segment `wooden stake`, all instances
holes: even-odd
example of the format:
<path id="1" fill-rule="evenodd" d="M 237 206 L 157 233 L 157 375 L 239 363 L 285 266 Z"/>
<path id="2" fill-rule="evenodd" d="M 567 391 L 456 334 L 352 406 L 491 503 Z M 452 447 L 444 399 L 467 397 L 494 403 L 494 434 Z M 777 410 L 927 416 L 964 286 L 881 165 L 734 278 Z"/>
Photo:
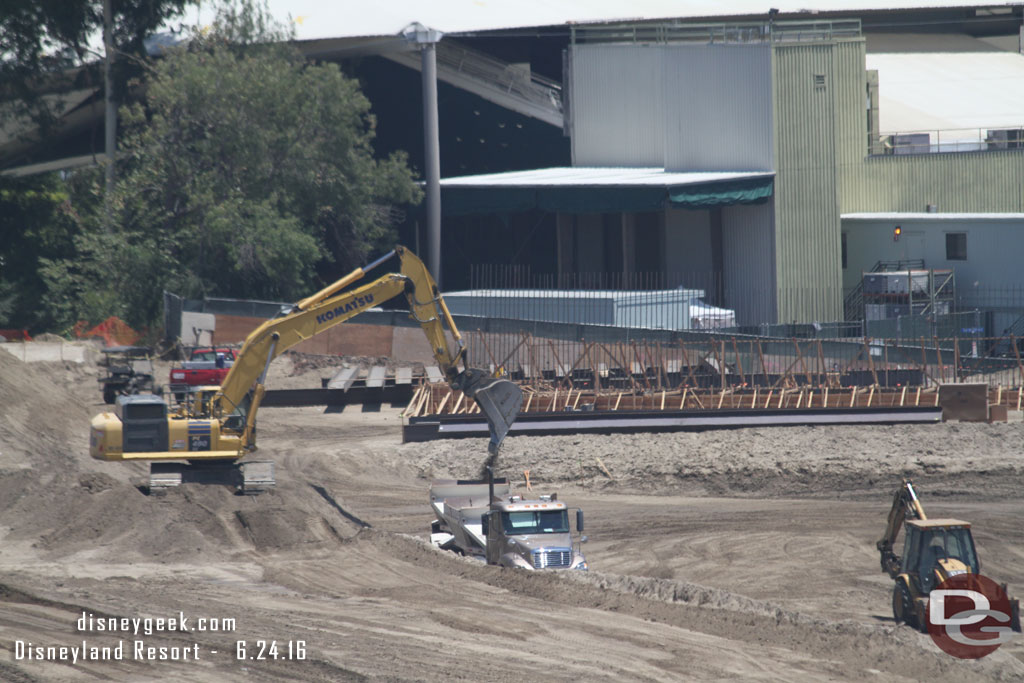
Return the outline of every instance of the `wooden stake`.
<path id="1" fill-rule="evenodd" d="M 760 361 L 762 369 L 762 373 L 765 385 L 768 385 L 768 375 L 760 339 L 757 339 L 757 348 Z"/>
<path id="2" fill-rule="evenodd" d="M 595 459 L 598 465 L 601 470 L 609 479 L 614 481 L 614 478 L 608 469 L 600 458 L 595 456 Z"/>
<path id="3" fill-rule="evenodd" d="M 900 401 L 900 407 L 903 407 L 904 405 L 907 389 L 906 385 L 902 389 Z"/>
<path id="4" fill-rule="evenodd" d="M 455 405 L 452 410 L 452 414 L 457 414 L 464 398 L 465 398 L 465 393 L 460 392 L 459 396 Z"/>
<path id="5" fill-rule="evenodd" d="M 770 390 L 767 398 L 766 399 L 764 407 L 766 409 L 768 408 L 772 399 L 773 393 L 774 390 Z"/>
<path id="6" fill-rule="evenodd" d="M 444 408 L 448 401 L 451 397 L 452 393 L 449 391 L 445 396 L 438 408 L 436 414 L 442 414 Z"/>
<path id="7" fill-rule="evenodd" d="M 530 407 L 533 399 L 536 394 L 532 390 L 529 394 L 528 398 L 524 412 L 529 412 Z"/>
<path id="8" fill-rule="evenodd" d="M 617 396 L 615 404 L 613 410 L 618 410 L 619 404 L 621 400 L 622 396 L 622 392 L 619 392 L 618 396 Z"/>
<path id="9" fill-rule="evenodd" d="M 872 385 L 869 395 L 867 405 L 867 407 L 871 407 L 874 391 L 875 393 L 875 387 L 876 386 Z"/>
<path id="10" fill-rule="evenodd" d="M 680 404 L 680 410 L 684 409 L 685 404 L 687 396 L 689 389 L 688 387 L 685 387 L 683 392 L 682 397 Z"/>
<path id="11" fill-rule="evenodd" d="M 660 409 L 664 411 L 665 403 L 666 392 L 663 388 L 662 392 Z"/>
<path id="12" fill-rule="evenodd" d="M 851 390 L 851 397 L 849 407 L 854 407 L 856 398 L 857 391 L 857 387 L 852 387 Z"/>
<path id="13" fill-rule="evenodd" d="M 741 358 L 739 353 L 737 344 L 735 336 L 730 339 L 732 339 L 732 344 L 734 351 L 734 355 L 737 366 L 737 370 L 740 376 L 741 383 L 745 385 L 747 383 L 744 372 Z"/>
<path id="14" fill-rule="evenodd" d="M 424 391 L 425 386 L 421 384 L 416 390 L 412 398 L 409 403 L 406 407 L 402 414 L 403 417 L 409 417 L 413 416 L 413 409 L 419 398 L 422 391 Z"/>
<path id="15" fill-rule="evenodd" d="M 920 385 L 917 389 L 915 400 L 915 404 L 914 402 L 915 407 L 919 406 L 922 387 L 921 389 Z"/>

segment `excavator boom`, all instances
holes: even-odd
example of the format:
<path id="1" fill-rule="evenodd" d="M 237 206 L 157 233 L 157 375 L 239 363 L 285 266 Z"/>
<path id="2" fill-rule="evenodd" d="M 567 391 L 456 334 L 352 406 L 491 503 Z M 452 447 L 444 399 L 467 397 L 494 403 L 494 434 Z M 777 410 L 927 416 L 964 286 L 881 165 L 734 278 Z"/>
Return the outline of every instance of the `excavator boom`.
<path id="1" fill-rule="evenodd" d="M 463 391 L 477 402 L 490 427 L 490 452 L 496 452 L 517 416 L 521 406 L 522 394 L 518 386 L 507 380 L 492 377 L 482 370 L 467 368 L 460 370 L 459 363 L 465 364 L 465 351 L 460 334 L 432 277 L 421 260 L 406 248 L 398 246 L 392 252 L 364 267 L 355 270 L 328 287 L 284 310 L 279 316 L 264 323 L 248 336 L 234 364 L 223 382 L 218 400 L 218 412 L 223 415 L 253 413 L 256 403 L 246 411 L 246 397 L 252 387 L 263 385 L 269 362 L 297 344 L 358 315 L 369 308 L 404 293 L 408 301 L 411 317 L 419 323 L 430 345 L 434 358 L 449 384 Z M 372 269 L 396 254 L 401 260 L 400 273 L 387 274 L 365 285 L 338 293 L 344 288 L 356 282 Z M 251 440 L 246 440 L 245 447 L 251 447 Z M 250 415 L 245 414 L 245 421 L 250 422 Z"/>

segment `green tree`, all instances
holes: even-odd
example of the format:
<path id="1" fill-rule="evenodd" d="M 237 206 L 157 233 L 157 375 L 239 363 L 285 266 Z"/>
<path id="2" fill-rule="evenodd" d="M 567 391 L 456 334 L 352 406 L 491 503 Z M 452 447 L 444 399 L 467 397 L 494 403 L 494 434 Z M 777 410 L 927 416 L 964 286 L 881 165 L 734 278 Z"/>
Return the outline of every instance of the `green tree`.
<path id="1" fill-rule="evenodd" d="M 309 64 L 288 43 L 278 42 L 286 31 L 266 18 L 265 12 L 247 2 L 221 14 L 212 32 L 195 36 L 188 46 L 167 50 L 145 79 L 145 102 L 123 109 L 117 183 L 109 199 L 113 231 L 103 235 L 107 222 L 95 170 L 80 184 L 75 198 L 82 203 L 78 257 L 49 263 L 46 272 L 52 305 L 66 317 L 89 313 L 90 318 L 114 311 L 136 326 L 156 320 L 163 288 L 189 297 L 216 296 L 295 300 L 313 291 L 316 267 L 329 261 L 333 275 L 364 263 L 367 255 L 392 245 L 400 205 L 419 201 L 420 194 L 403 154 L 377 161 L 373 155 L 374 118 L 355 81 L 344 76 L 335 64 Z"/>
<path id="2" fill-rule="evenodd" d="M 0 18 L 0 83 L 4 84 L 0 97 L 11 105 L 0 109 L 0 117 L 27 115 L 45 128 L 54 122 L 53 100 L 43 97 L 44 93 L 69 89 L 77 85 L 102 83 L 95 56 L 89 49 L 90 41 L 103 30 L 103 0 L 4 0 Z M 118 61 L 118 92 L 126 79 L 134 73 L 138 58 L 145 58 L 144 39 L 189 5 L 196 4 L 195 0 L 111 0 L 113 41 L 119 56 L 135 57 Z"/>
<path id="3" fill-rule="evenodd" d="M 40 269 L 45 259 L 68 258 L 74 254 L 72 239 L 76 226 L 68 214 L 70 194 L 67 187 L 55 173 L 29 177 L 0 177 L 0 328 L 39 328 L 54 322 L 50 312 L 39 304 L 46 287 Z"/>

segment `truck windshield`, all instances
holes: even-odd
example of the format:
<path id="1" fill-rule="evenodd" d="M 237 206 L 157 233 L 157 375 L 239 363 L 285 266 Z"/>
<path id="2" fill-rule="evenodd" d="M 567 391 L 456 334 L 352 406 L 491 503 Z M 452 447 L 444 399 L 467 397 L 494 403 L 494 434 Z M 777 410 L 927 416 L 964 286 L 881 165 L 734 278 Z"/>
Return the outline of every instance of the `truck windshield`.
<path id="1" fill-rule="evenodd" d="M 541 511 L 530 511 L 502 512 L 502 518 L 505 534 L 512 535 L 540 534 L 553 533 L 569 533 L 568 515 L 566 510 L 559 510 Z"/>

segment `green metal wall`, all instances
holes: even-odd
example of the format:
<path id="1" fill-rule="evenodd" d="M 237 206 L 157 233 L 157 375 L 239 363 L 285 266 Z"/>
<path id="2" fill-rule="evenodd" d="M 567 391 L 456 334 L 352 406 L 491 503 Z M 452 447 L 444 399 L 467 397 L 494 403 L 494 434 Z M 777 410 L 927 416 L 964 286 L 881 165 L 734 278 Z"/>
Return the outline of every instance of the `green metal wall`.
<path id="1" fill-rule="evenodd" d="M 857 125 L 866 129 L 863 94 L 858 100 L 854 94 L 864 92 L 864 40 L 802 44 L 776 44 L 773 56 L 774 103 L 776 127 L 775 242 L 779 321 L 839 320 L 842 316 L 839 178 L 841 168 L 860 163 L 856 151 Z"/>
<path id="2" fill-rule="evenodd" d="M 844 213 L 893 211 L 924 212 L 929 204 L 935 204 L 940 212 L 1024 212 L 1024 149 L 992 151 L 868 157 L 859 164 L 847 167 L 842 177 L 840 210 Z"/>

